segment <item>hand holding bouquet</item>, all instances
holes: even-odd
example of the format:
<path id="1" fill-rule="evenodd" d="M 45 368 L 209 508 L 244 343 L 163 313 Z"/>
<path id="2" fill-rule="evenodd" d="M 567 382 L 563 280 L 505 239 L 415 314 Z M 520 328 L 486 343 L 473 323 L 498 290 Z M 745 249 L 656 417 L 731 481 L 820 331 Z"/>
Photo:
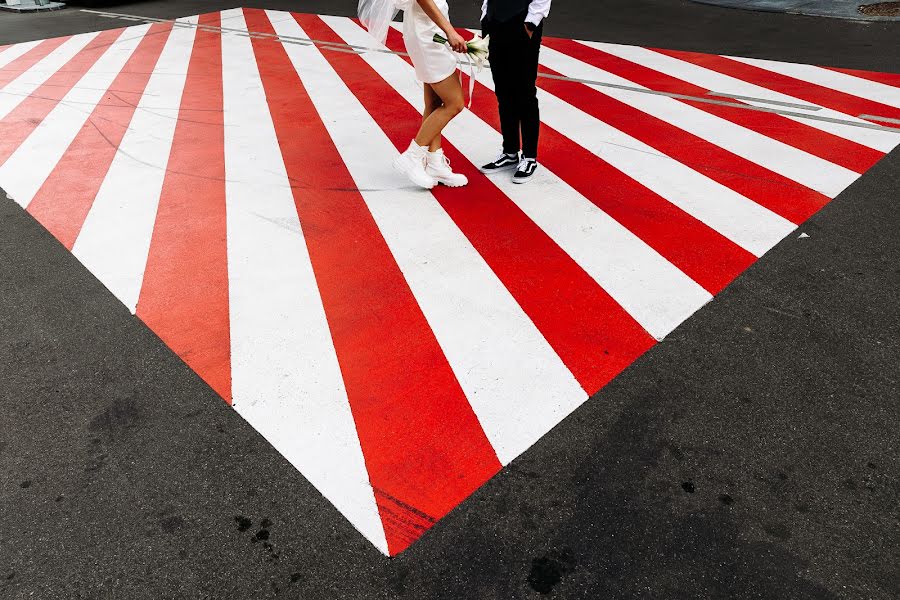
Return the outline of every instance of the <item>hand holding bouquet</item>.
<path id="1" fill-rule="evenodd" d="M 467 49 L 465 54 L 469 57 L 470 61 L 476 66 L 479 72 L 483 69 L 484 65 L 489 57 L 489 40 L 490 36 L 483 38 L 477 36 L 465 44 Z M 439 34 L 434 34 L 433 41 L 440 44 L 447 44 L 448 40 Z"/>

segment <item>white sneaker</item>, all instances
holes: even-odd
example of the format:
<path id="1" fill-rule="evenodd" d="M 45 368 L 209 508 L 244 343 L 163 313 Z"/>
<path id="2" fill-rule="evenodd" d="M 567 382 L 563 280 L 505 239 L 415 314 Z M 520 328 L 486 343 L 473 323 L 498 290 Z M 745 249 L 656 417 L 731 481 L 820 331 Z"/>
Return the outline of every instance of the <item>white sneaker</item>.
<path id="1" fill-rule="evenodd" d="M 409 180 L 415 185 L 425 189 L 431 189 L 437 185 L 437 180 L 433 177 L 426 173 L 425 164 L 427 148 L 418 146 L 414 139 L 407 150 L 396 158 L 393 163 L 394 168 L 408 177 Z"/>
<path id="2" fill-rule="evenodd" d="M 433 178 L 440 184 L 450 187 L 461 187 L 468 184 L 468 180 L 466 176 L 462 174 L 454 173 L 451 168 L 449 159 L 445 156 L 442 149 L 439 149 L 435 152 L 428 152 L 426 158 L 426 173 Z"/>

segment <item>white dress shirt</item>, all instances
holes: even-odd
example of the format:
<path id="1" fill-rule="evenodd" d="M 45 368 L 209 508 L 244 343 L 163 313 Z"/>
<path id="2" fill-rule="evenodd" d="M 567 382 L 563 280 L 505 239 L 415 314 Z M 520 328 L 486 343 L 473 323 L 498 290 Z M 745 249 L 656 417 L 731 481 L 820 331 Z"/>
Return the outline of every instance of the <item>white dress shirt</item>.
<path id="1" fill-rule="evenodd" d="M 532 0 L 529 6 L 528 13 L 525 21 L 533 24 L 536 26 L 540 25 L 543 20 L 549 16 L 552 0 Z M 487 16 L 487 10 L 488 0 L 483 0 L 482 13 L 482 20 Z"/>

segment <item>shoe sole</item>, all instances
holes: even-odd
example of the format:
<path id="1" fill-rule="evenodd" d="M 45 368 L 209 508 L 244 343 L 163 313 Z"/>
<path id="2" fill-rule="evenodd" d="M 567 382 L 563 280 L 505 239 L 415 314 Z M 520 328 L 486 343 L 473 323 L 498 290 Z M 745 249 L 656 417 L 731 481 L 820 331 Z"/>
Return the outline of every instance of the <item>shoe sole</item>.
<path id="1" fill-rule="evenodd" d="M 468 185 L 469 181 L 466 177 L 462 183 L 454 183 L 450 181 L 441 178 L 440 176 L 432 175 L 426 171 L 426 173 L 434 179 L 439 185 L 443 185 L 447 187 L 456 188 L 463 187 Z"/>
<path id="2" fill-rule="evenodd" d="M 534 176 L 534 174 L 524 178 L 513 178 L 513 183 L 518 184 L 524 184 L 530 182 L 531 180 Z"/>
<path id="3" fill-rule="evenodd" d="M 517 168 L 518 164 L 509 165 L 509 166 L 492 169 L 487 169 L 479 168 L 479 171 L 484 174 L 489 174 L 508 171 Z"/>
<path id="4" fill-rule="evenodd" d="M 442 180 L 438 180 L 438 184 L 441 185 L 452 188 L 458 188 L 466 186 L 469 182 L 467 181 L 463 183 L 457 183 L 457 184 L 446 182 Z"/>
<path id="5" fill-rule="evenodd" d="M 426 190 L 430 190 L 437 186 L 439 182 L 432 178 L 433 184 L 429 185 L 424 185 L 413 180 L 409 175 L 409 171 L 403 168 L 395 162 L 392 165 L 395 171 L 405 176 L 414 185 L 418 187 Z"/>

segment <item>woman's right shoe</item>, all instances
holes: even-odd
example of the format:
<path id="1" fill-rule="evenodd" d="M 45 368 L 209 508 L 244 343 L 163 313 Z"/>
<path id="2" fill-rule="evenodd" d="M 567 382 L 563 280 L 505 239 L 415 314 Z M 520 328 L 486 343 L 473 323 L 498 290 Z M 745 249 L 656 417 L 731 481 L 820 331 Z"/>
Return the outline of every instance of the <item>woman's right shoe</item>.
<path id="1" fill-rule="evenodd" d="M 431 176 L 440 184 L 450 187 L 462 187 L 468 184 L 468 179 L 465 175 L 453 172 L 449 160 L 444 154 L 442 148 L 434 152 L 428 152 L 426 156 L 426 173 Z"/>
<path id="2" fill-rule="evenodd" d="M 427 148 L 418 146 L 414 140 L 408 149 L 394 160 L 393 165 L 396 170 L 405 175 L 414 184 L 425 189 L 432 189 L 438 184 L 437 180 L 426 172 L 425 164 Z"/>

